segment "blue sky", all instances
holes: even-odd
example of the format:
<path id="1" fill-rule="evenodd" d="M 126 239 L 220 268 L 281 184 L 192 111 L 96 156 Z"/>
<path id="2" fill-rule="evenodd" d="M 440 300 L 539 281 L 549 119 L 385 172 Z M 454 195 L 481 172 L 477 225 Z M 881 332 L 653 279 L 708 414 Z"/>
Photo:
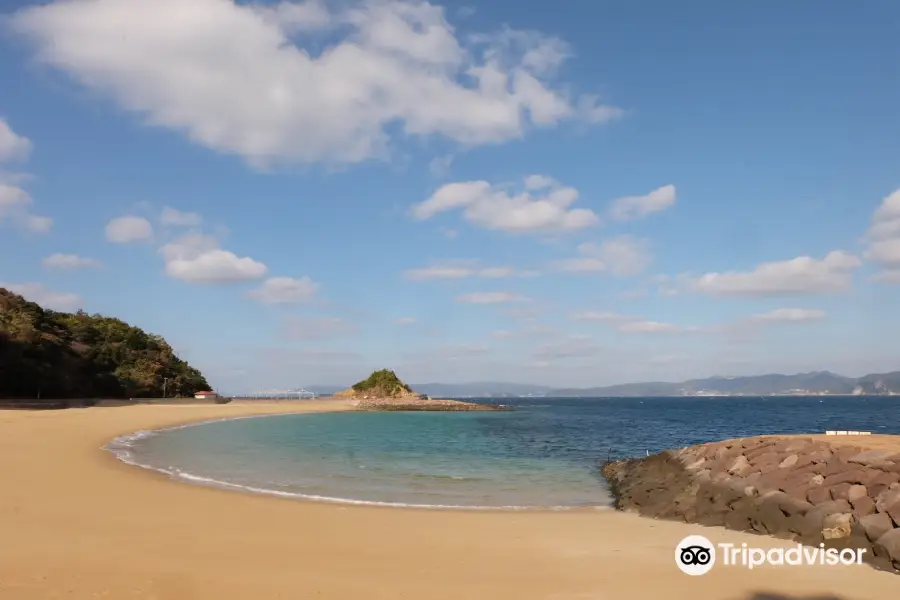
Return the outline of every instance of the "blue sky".
<path id="1" fill-rule="evenodd" d="M 430 4 L 398 1 L 253 3 L 224 0 L 77 0 L 36 4 L 6 1 L 0 60 L 0 283 L 48 307 L 111 314 L 165 337 L 219 389 L 235 392 L 356 381 L 373 368 L 391 367 L 412 382 L 502 380 L 576 386 L 708 376 L 829 369 L 851 375 L 900 369 L 896 308 L 900 299 L 900 64 L 895 44 L 900 4 L 886 0 L 857 4 L 833 2 L 511 2 Z"/>

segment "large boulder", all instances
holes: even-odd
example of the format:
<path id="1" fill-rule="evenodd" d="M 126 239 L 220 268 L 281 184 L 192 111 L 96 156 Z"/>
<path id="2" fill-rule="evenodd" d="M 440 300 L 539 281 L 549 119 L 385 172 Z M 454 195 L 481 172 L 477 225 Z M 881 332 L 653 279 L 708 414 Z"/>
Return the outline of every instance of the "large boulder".
<path id="1" fill-rule="evenodd" d="M 884 558 L 888 558 L 896 565 L 900 564 L 900 528 L 895 528 L 883 534 L 875 541 L 874 548 L 876 555 Z"/>

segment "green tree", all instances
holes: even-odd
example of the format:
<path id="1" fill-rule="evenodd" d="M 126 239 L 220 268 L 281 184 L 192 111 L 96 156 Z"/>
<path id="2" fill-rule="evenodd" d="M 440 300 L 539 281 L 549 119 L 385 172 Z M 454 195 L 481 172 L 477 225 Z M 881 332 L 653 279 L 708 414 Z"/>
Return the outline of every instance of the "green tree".
<path id="1" fill-rule="evenodd" d="M 353 391 L 360 393 L 368 392 L 378 396 L 387 397 L 398 395 L 411 392 L 411 388 L 397 377 L 393 370 L 384 369 L 373 372 L 368 378 L 357 383 L 352 386 Z"/>
<path id="2" fill-rule="evenodd" d="M 94 398 L 161 397 L 164 383 L 168 378 L 168 394 L 192 395 L 197 391 L 210 389 L 210 385 L 200 372 L 179 358 L 161 336 L 149 334 L 118 319 L 79 312 L 72 314 L 48 310 L 0 287 L 0 398 L 41 398 L 45 399 Z"/>

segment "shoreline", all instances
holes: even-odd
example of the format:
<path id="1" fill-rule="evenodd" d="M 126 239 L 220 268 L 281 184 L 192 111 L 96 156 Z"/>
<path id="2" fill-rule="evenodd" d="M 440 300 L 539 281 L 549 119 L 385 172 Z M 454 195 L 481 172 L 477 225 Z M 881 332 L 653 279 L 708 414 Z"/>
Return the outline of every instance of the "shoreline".
<path id="1" fill-rule="evenodd" d="M 352 506 L 368 506 L 382 508 L 473 512 L 487 511 L 494 512 L 537 513 L 577 512 L 590 513 L 600 511 L 613 510 L 613 505 L 573 506 L 477 506 L 455 505 L 416 504 L 364 500 L 311 495 L 297 492 L 281 492 L 277 490 L 247 486 L 226 481 L 211 479 L 199 475 L 183 472 L 176 473 L 165 469 L 138 462 L 121 456 L 129 450 L 109 447 L 120 441 L 145 433 L 147 436 L 166 431 L 195 427 L 218 422 L 275 417 L 300 414 L 317 414 L 329 412 L 355 412 L 352 404 L 349 410 L 334 410 L 286 412 L 228 417 L 189 422 L 152 429 L 144 429 L 120 435 L 114 438 L 100 449 L 114 456 L 118 462 L 130 467 L 143 469 L 157 476 L 162 476 L 168 481 L 241 493 L 289 499 L 297 501 Z M 380 412 L 376 410 L 367 412 Z"/>
<path id="2" fill-rule="evenodd" d="M 848 600 L 880 600 L 900 594 L 900 578 L 865 567 L 717 568 L 704 577 L 687 577 L 674 566 L 673 549 L 685 535 L 701 533 L 713 540 L 779 548 L 785 543 L 746 534 L 648 519 L 609 511 L 463 511 L 344 505 L 287 499 L 175 482 L 123 463 L 103 448 L 112 439 L 129 433 L 223 418 L 342 409 L 341 402 L 301 401 L 296 403 L 181 406 L 137 406 L 42 412 L 0 411 L 0 466 L 6 484 L 0 498 L 0 525 L 5 541 L 0 547 L 0 597 L 34 600 L 63 596 L 77 600 L 100 597 L 146 600 L 230 600 L 316 597 L 326 600 L 365 598 L 374 600 L 488 598 L 495 600 L 593 600 L 597 598 L 665 597 L 669 600 L 723 600 L 802 599 L 817 595 Z"/>

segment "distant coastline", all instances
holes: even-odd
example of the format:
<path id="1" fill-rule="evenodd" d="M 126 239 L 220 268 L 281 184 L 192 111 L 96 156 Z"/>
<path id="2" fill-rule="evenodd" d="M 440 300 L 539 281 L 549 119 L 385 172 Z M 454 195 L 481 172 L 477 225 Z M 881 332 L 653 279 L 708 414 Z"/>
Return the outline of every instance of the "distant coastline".
<path id="1" fill-rule="evenodd" d="M 566 388 L 510 382 L 420 383 L 411 386 L 419 392 L 433 397 L 450 398 L 544 398 L 661 397 L 714 397 L 747 396 L 783 397 L 794 396 L 889 396 L 900 395 L 900 371 L 865 375 L 861 377 L 848 377 L 824 370 L 793 375 L 773 374 L 733 377 L 716 376 L 679 382 L 643 382 L 584 388 Z M 321 386 L 311 386 L 309 390 L 322 395 L 331 395 L 343 386 Z"/>

